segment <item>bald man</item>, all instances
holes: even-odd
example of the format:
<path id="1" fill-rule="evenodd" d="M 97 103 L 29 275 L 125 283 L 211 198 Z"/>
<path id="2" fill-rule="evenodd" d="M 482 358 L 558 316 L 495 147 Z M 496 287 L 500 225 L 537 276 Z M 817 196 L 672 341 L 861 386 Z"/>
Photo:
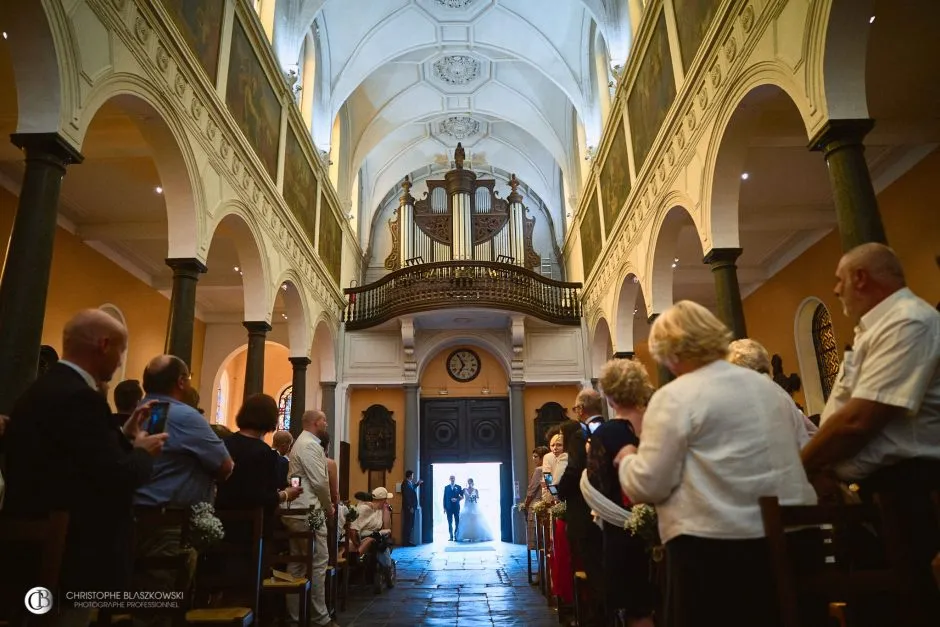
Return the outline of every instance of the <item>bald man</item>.
<path id="1" fill-rule="evenodd" d="M 128 585 L 131 568 L 132 499 L 136 489 L 150 479 L 154 456 L 160 453 L 167 435 L 148 435 L 138 427 L 149 414 L 149 406 L 136 410 L 121 429 L 112 423 L 110 406 L 99 392 L 102 383 L 109 381 L 120 364 L 127 344 L 127 332 L 118 321 L 100 310 L 81 311 L 65 325 L 63 336 L 63 358 L 32 384 L 17 401 L 12 412 L 7 437 L 8 464 L 5 512 L 16 514 L 41 514 L 64 509 L 70 516 L 59 594 L 72 590 L 121 590 Z"/>
<path id="2" fill-rule="evenodd" d="M 301 477 L 302 494 L 291 504 L 292 508 L 301 509 L 311 507 L 321 508 L 332 518 L 333 512 L 325 453 L 321 441 L 327 434 L 327 416 L 320 410 L 306 410 L 302 417 L 303 430 L 292 447 L 289 465 L 289 477 Z M 329 625 L 334 624 L 327 609 L 325 599 L 325 574 L 328 557 L 326 524 L 315 532 L 316 534 L 311 580 L 312 588 L 309 611 L 310 621 L 313 625 Z M 293 531 L 309 531 L 305 516 L 295 517 L 284 517 L 284 523 Z M 299 608 L 297 595 L 290 595 L 287 600 L 287 608 L 292 621 L 299 620 Z M 308 549 L 309 542 L 291 539 L 291 553 L 305 554 Z M 304 577 L 304 564 L 288 564 L 288 572 L 295 577 Z"/>
<path id="3" fill-rule="evenodd" d="M 917 577 L 940 616 L 940 595 L 936 586 L 928 582 L 929 562 L 940 548 L 936 533 L 930 530 L 932 514 L 927 497 L 929 491 L 940 487 L 940 313 L 906 287 L 903 269 L 894 251 L 882 244 L 868 243 L 851 250 L 841 258 L 836 271 L 835 295 L 840 299 L 845 314 L 856 326 L 853 347 L 847 351 L 821 419 L 820 429 L 801 452 L 808 476 L 825 491 L 826 475 L 859 484 L 861 497 L 868 499 L 874 491 L 890 493 L 898 500 L 896 510 L 906 535 L 914 544 L 918 558 Z"/>

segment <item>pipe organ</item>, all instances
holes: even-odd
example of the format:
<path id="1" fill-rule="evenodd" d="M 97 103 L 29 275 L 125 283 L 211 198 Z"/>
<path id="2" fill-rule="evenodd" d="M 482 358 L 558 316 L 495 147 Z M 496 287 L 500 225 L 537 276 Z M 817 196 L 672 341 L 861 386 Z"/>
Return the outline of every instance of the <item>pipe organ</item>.
<path id="1" fill-rule="evenodd" d="M 504 262 L 522 266 L 529 269 L 538 268 L 541 260 L 531 243 L 536 219 L 527 217 L 522 195 L 518 191 L 519 182 L 513 173 L 510 182 L 511 191 L 506 200 L 501 198 L 495 190 L 495 180 L 479 181 L 473 172 L 464 168 L 465 152 L 459 142 L 455 152 L 455 169 L 446 173 L 444 180 L 427 180 L 428 191 L 424 198 L 417 200 L 410 193 L 412 184 L 407 176 L 402 184 L 403 191 L 395 217 L 389 220 L 393 244 L 392 251 L 385 261 L 385 269 L 392 270 L 418 263 L 467 260 Z"/>

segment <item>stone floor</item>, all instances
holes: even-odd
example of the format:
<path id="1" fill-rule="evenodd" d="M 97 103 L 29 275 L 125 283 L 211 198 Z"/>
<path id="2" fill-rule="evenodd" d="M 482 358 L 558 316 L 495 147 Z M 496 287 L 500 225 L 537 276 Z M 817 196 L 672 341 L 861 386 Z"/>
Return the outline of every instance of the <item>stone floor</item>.
<path id="1" fill-rule="evenodd" d="M 411 548 L 395 548 L 393 556 L 397 564 L 398 585 L 393 589 L 386 590 L 380 595 L 373 595 L 370 589 L 358 586 L 350 591 L 350 601 L 345 612 L 338 614 L 336 621 L 344 627 L 410 627 L 418 625 L 455 627 L 493 625 L 502 626 L 559 627 L 557 613 L 549 607 L 537 587 L 528 584 L 525 548 L 521 546 L 494 542 L 470 545 L 440 543 Z"/>

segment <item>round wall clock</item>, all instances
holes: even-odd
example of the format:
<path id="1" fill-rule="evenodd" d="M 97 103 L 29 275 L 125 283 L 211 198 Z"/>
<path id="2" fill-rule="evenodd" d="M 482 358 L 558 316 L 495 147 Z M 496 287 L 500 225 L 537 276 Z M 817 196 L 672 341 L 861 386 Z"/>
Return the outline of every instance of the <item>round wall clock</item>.
<path id="1" fill-rule="evenodd" d="M 456 381 L 465 382 L 470 381 L 477 377 L 480 371 L 481 363 L 479 357 L 474 351 L 467 349 L 459 349 L 452 352 L 448 357 L 446 361 L 446 366 L 448 374 Z"/>

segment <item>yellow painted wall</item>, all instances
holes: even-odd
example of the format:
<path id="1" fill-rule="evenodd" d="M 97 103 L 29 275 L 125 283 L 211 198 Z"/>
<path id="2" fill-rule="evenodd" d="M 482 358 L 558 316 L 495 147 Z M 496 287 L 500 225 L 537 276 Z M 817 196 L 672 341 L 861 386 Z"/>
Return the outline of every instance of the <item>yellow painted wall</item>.
<path id="1" fill-rule="evenodd" d="M 534 461 L 530 455 L 535 446 L 534 431 L 534 422 L 536 418 L 538 409 L 548 402 L 556 402 L 566 408 L 569 417 L 575 418 L 572 408 L 575 403 L 575 399 L 581 388 L 579 385 L 567 384 L 560 384 L 556 385 L 525 385 L 523 399 L 528 470 L 527 480 L 535 469 Z M 528 483 L 520 486 L 521 498 L 524 498 L 524 492 Z"/>
<path id="2" fill-rule="evenodd" d="M 288 360 L 289 352 L 287 348 L 278 343 L 266 342 L 264 372 L 263 393 L 272 396 L 275 400 L 279 399 L 280 392 L 288 385 L 292 383 L 292 366 Z M 234 431 L 238 430 L 235 424 L 235 416 L 244 399 L 244 375 L 246 370 L 247 356 L 247 343 L 243 350 L 232 357 L 224 367 L 224 372 L 228 372 L 230 385 L 228 397 L 224 405 L 225 409 L 225 418 L 224 422 L 228 428 Z M 202 406 L 208 411 L 212 404 L 210 399 L 202 399 Z M 265 439 L 270 442 L 272 436 L 269 434 Z M 214 377 L 216 373 L 210 373 Z"/>
<path id="3" fill-rule="evenodd" d="M 448 396 L 463 398 L 486 396 L 483 392 L 484 387 L 490 388 L 489 396 L 495 396 L 504 397 L 508 396 L 508 376 L 501 363 L 490 352 L 475 346 L 462 346 L 445 349 L 441 351 L 430 360 L 425 367 L 420 380 L 422 397 L 428 397 L 439 396 L 441 388 L 446 388 Z M 474 351 L 479 356 L 481 365 L 478 376 L 470 382 L 458 382 L 448 375 L 446 365 L 446 359 L 455 350 L 460 348 L 467 348 Z"/>
<path id="4" fill-rule="evenodd" d="M 795 319 L 801 302 L 811 296 L 821 299 L 830 311 L 839 350 L 853 340 L 853 324 L 843 315 L 840 303 L 833 293 L 835 269 L 842 253 L 838 232 L 834 231 L 809 249 L 744 300 L 745 317 L 749 336 L 763 343 L 771 354 L 778 353 L 782 358 L 785 373 L 800 372 L 794 335 Z M 940 213 L 936 205 L 936 181 L 940 179 L 940 149 L 932 153 L 881 193 L 878 200 L 889 243 L 896 250 L 903 264 L 909 287 L 918 295 L 934 305 L 940 300 L 940 270 L 935 259 L 940 253 Z M 805 404 L 802 391 L 796 395 L 798 403 Z"/>
<path id="5" fill-rule="evenodd" d="M 43 330 L 42 342 L 51 346 L 61 355 L 61 335 L 64 324 L 81 309 L 99 307 L 105 304 L 112 304 L 124 314 L 129 334 L 129 342 L 126 363 L 125 377 L 140 379 L 147 362 L 153 357 L 163 353 L 169 312 L 169 300 L 159 293 L 96 251 L 85 245 L 75 236 L 57 227 Z M 17 197 L 0 187 L 0 235 L 4 259 L 17 206 Z M 197 319 L 195 325 L 192 370 L 194 385 L 198 385 L 201 373 L 205 334 L 205 324 Z"/>

